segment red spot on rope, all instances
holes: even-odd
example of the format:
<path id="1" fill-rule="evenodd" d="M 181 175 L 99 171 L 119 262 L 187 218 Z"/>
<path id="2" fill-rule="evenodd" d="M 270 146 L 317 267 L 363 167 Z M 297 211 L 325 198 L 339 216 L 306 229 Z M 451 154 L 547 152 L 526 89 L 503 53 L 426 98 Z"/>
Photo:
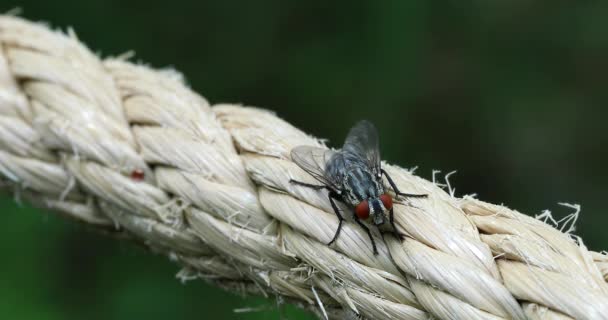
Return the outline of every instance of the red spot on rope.
<path id="1" fill-rule="evenodd" d="M 141 181 L 143 180 L 145 175 L 142 169 L 136 169 L 131 172 L 131 178 L 136 181 Z"/>

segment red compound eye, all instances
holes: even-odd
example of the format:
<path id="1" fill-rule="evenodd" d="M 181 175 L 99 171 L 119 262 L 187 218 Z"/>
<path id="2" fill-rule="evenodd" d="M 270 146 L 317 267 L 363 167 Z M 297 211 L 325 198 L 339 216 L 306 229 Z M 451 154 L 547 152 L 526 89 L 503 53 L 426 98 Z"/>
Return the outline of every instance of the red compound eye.
<path id="1" fill-rule="evenodd" d="M 392 203 L 392 199 L 390 195 L 386 194 L 383 194 L 379 197 L 383 204 L 386 209 L 389 210 L 391 209 L 393 205 Z"/>
<path id="2" fill-rule="evenodd" d="M 131 178 L 136 181 L 142 181 L 144 178 L 144 174 L 143 170 L 139 169 L 136 169 L 131 172 Z"/>
<path id="3" fill-rule="evenodd" d="M 361 219 L 365 220 L 366 219 L 369 217 L 369 207 L 368 202 L 367 200 L 363 200 L 355 209 L 355 213 L 358 218 Z"/>

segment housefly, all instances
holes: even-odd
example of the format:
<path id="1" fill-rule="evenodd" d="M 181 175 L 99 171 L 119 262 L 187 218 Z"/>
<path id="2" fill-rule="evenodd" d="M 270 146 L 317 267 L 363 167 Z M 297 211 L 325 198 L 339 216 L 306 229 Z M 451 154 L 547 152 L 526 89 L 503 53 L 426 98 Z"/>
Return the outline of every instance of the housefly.
<path id="1" fill-rule="evenodd" d="M 371 221 L 378 227 L 386 223 L 387 217 L 397 238 L 402 238 L 395 228 L 392 198 L 385 189 L 382 178 L 383 174 L 397 196 L 424 198 L 427 194 L 409 194 L 400 192 L 397 186 L 381 165 L 377 130 L 371 122 L 363 120 L 350 129 L 342 149 L 338 150 L 331 150 L 309 146 L 298 146 L 291 150 L 291 158 L 295 163 L 322 184 L 318 185 L 305 183 L 291 179 L 291 183 L 319 190 L 327 188 L 330 203 L 339 220 L 338 228 L 329 245 L 335 242 L 340 233 L 344 219 L 337 206 L 335 201 L 339 201 L 351 207 L 354 221 L 366 231 L 372 243 L 374 255 L 378 253 L 374 240 L 369 229 L 361 220 L 367 220 L 371 215 Z"/>

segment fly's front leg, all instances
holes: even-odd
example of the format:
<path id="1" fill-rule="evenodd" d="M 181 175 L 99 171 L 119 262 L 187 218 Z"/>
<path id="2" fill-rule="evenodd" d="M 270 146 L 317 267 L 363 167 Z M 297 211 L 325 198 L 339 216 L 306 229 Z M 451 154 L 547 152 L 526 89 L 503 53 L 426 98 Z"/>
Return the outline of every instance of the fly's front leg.
<path id="1" fill-rule="evenodd" d="M 384 174 L 394 191 L 397 196 L 402 196 L 416 198 L 425 198 L 429 195 L 425 194 L 412 194 L 404 193 L 400 192 L 396 185 L 392 179 L 384 169 L 381 169 L 381 173 Z"/>
<path id="2" fill-rule="evenodd" d="M 353 215 L 354 219 L 359 226 L 365 230 L 369 237 L 372 244 L 373 250 L 373 254 L 375 255 L 379 254 L 378 253 L 374 238 L 373 238 L 370 230 L 366 225 L 361 222 L 354 212 L 353 211 Z"/>
<path id="3" fill-rule="evenodd" d="M 340 212 L 334 200 L 339 200 L 340 202 L 340 199 L 337 193 L 336 194 L 333 190 L 329 192 L 328 197 L 329 195 L 329 200 L 333 209 L 339 220 L 339 223 L 338 228 L 334 236 L 331 241 L 327 244 L 328 246 L 334 243 L 337 239 L 340 233 L 344 219 L 340 213 Z"/>
<path id="4" fill-rule="evenodd" d="M 328 246 L 334 243 L 337 239 L 340 233 L 344 219 L 340 213 L 340 211 L 337 206 L 334 200 L 342 201 L 341 200 L 340 196 L 332 189 L 325 185 L 317 185 L 301 182 L 296 180 L 290 179 L 290 183 L 291 183 L 317 190 L 325 189 L 329 190 L 328 196 L 331 206 L 339 220 L 338 228 L 334 236 L 331 241 L 327 244 Z"/>

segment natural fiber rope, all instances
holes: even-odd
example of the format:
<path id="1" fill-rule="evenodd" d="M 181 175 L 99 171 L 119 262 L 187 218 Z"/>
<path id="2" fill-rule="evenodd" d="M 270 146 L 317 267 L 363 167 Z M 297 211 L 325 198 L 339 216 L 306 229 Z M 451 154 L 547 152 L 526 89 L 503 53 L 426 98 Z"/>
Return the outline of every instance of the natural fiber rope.
<path id="1" fill-rule="evenodd" d="M 488 204 L 469 197 L 455 198 L 436 185 L 395 166 L 383 165 L 400 188 L 409 193 L 429 193 L 428 199 L 411 199 L 411 205 L 395 204 L 397 229 L 408 236 L 402 243 L 389 234 L 375 234 L 380 255 L 374 256 L 368 236 L 354 222 L 347 222 L 334 246 L 327 246 L 338 225 L 325 193 L 290 184 L 288 180 L 315 181 L 288 159 L 291 147 L 322 144 L 265 110 L 229 105 L 209 106 L 208 102 L 185 86 L 179 74 L 173 71 L 157 71 L 119 59 L 101 60 L 78 41 L 72 31 L 66 35 L 15 17 L 0 15 L 0 173 L 7 186 L 17 194 L 42 207 L 52 209 L 97 228 L 123 234 L 177 260 L 184 268 L 179 274 L 185 279 L 196 276 L 232 290 L 276 296 L 315 311 L 319 316 L 339 319 L 354 318 L 357 314 L 370 319 L 608 319 L 608 256 L 586 250 L 582 242 L 546 223 L 501 206 Z M 140 171 L 145 180 L 138 181 Z"/>

